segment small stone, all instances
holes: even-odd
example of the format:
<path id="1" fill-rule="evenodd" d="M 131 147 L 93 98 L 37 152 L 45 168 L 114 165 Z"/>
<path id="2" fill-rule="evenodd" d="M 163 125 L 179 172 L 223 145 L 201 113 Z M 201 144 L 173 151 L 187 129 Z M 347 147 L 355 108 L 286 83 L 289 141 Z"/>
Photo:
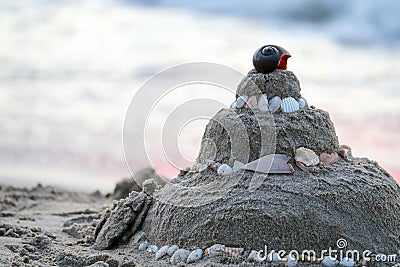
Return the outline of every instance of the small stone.
<path id="1" fill-rule="evenodd" d="M 92 267 L 109 267 L 109 263 L 108 265 L 107 263 L 103 261 L 100 261 L 96 262 L 89 266 Z"/>
<path id="2" fill-rule="evenodd" d="M 158 260 L 165 256 L 166 254 L 167 256 L 167 253 L 169 246 L 167 245 L 163 246 L 157 251 L 157 252 L 155 256 L 155 259 Z"/>
<path id="3" fill-rule="evenodd" d="M 172 256 L 170 260 L 170 263 L 174 265 L 177 265 L 179 263 L 185 263 L 190 253 L 191 252 L 185 249 L 178 249 Z"/>
<path id="4" fill-rule="evenodd" d="M 230 166 L 226 164 L 222 164 L 221 167 L 220 165 L 217 171 L 218 175 L 226 176 L 232 174 L 232 172 L 233 172 L 231 167 Z"/>
<path id="5" fill-rule="evenodd" d="M 249 255 L 247 259 L 250 262 L 255 262 L 259 263 L 264 261 L 266 259 L 261 257 L 260 256 L 260 255 L 258 251 L 254 250 L 252 250 Z"/>
<path id="6" fill-rule="evenodd" d="M 152 253 L 156 253 L 158 251 L 158 247 L 155 245 L 151 245 L 148 249 L 147 251 Z"/>
<path id="7" fill-rule="evenodd" d="M 350 258 L 345 257 L 339 262 L 339 266 L 346 267 L 353 267 L 355 264 L 354 260 Z"/>
<path id="8" fill-rule="evenodd" d="M 169 247 L 167 251 L 167 253 L 170 257 L 171 256 L 179 249 L 179 246 L 177 245 L 173 245 Z"/>
<path id="9" fill-rule="evenodd" d="M 203 255 L 203 253 L 202 249 L 197 249 L 193 251 L 189 254 L 189 255 L 187 259 L 186 263 L 192 263 L 197 261 L 201 259 Z"/>
<path id="10" fill-rule="evenodd" d="M 336 259 L 332 257 L 328 256 L 324 256 L 321 262 L 322 265 L 326 267 L 333 267 L 337 265 L 338 265 L 339 261 Z"/>
<path id="11" fill-rule="evenodd" d="M 140 243 L 138 247 L 138 250 L 141 251 L 145 251 L 148 245 L 148 243 L 149 242 L 145 241 L 141 243 Z"/>
<path id="12" fill-rule="evenodd" d="M 146 234 L 144 231 L 141 230 L 137 232 L 132 236 L 131 240 L 135 245 L 139 243 L 139 242 L 143 240 Z"/>

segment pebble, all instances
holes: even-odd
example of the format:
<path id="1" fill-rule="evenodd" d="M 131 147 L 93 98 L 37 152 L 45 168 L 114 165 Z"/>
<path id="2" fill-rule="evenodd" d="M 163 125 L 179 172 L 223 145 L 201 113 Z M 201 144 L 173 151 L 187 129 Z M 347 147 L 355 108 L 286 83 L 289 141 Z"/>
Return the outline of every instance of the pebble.
<path id="1" fill-rule="evenodd" d="M 173 245 L 169 247 L 167 251 L 167 253 L 170 257 L 171 256 L 179 249 L 179 246 L 177 245 Z"/>
<path id="2" fill-rule="evenodd" d="M 170 260 L 170 263 L 174 265 L 177 265 L 179 263 L 185 263 L 188 258 L 190 251 L 189 251 L 185 249 L 178 249 L 172 256 Z"/>
<path id="3" fill-rule="evenodd" d="M 149 242 L 145 241 L 141 243 L 140 243 L 138 247 L 138 250 L 141 251 L 145 251 L 148 245 L 148 243 Z"/>
<path id="4" fill-rule="evenodd" d="M 264 261 L 265 259 L 260 257 L 259 252 L 255 250 L 252 250 L 249 255 L 247 259 L 250 262 L 257 262 L 259 263 Z"/>
<path id="5" fill-rule="evenodd" d="M 156 252 L 155 259 L 158 260 L 162 258 L 166 255 L 167 255 L 167 250 L 168 252 L 169 247 L 170 246 L 167 245 L 163 246 Z"/>
<path id="6" fill-rule="evenodd" d="M 322 261 L 321 264 L 326 267 L 333 267 L 337 265 L 338 265 L 339 261 L 336 259 L 329 256 L 324 256 Z"/>
<path id="7" fill-rule="evenodd" d="M 192 263 L 197 261 L 201 259 L 203 255 L 203 253 L 202 249 L 197 249 L 193 251 L 189 254 L 189 255 L 187 259 L 186 263 Z"/>
<path id="8" fill-rule="evenodd" d="M 217 171 L 218 175 L 226 176 L 232 174 L 233 170 L 232 169 L 229 165 L 225 164 L 220 165 Z"/>
<path id="9" fill-rule="evenodd" d="M 158 247 L 155 245 L 151 245 L 148 249 L 147 251 L 149 252 L 156 253 L 158 251 Z"/>
<path id="10" fill-rule="evenodd" d="M 355 264 L 354 260 L 350 258 L 345 257 L 339 262 L 339 266 L 346 267 L 353 267 Z"/>

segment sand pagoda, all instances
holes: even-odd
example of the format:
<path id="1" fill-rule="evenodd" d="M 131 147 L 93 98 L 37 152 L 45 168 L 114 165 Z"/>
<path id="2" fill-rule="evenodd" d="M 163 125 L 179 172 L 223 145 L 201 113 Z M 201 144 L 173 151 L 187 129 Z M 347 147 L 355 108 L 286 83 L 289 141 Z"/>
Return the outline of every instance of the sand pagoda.
<path id="1" fill-rule="evenodd" d="M 329 114 L 310 105 L 300 92 L 300 84 L 294 73 L 282 67 L 280 63 L 272 71 L 265 73 L 252 69 L 237 87 L 236 98 L 230 108 L 220 110 L 206 126 L 201 148 L 195 165 L 184 171 L 163 188 L 147 193 L 133 194 L 104 215 L 96 233 L 96 247 L 101 248 L 111 247 L 129 239 L 140 230 L 144 232 L 149 243 L 158 245 L 177 244 L 181 247 L 204 249 L 218 243 L 233 247 L 243 247 L 246 251 L 263 249 L 266 244 L 270 249 L 300 250 L 312 249 L 317 251 L 336 247 L 337 240 L 346 239 L 348 249 L 368 250 L 390 254 L 396 253 L 400 245 L 400 187 L 389 174 L 375 162 L 365 158 L 352 157 L 349 146 L 340 146 Z"/>

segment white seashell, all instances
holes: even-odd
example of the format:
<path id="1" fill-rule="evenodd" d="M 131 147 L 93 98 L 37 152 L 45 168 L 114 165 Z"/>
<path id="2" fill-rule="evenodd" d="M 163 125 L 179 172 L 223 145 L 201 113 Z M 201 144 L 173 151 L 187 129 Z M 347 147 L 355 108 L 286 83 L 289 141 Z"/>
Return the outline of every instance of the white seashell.
<path id="1" fill-rule="evenodd" d="M 250 96 L 246 103 L 245 107 L 249 109 L 256 109 L 257 107 L 257 97 L 255 96 Z"/>
<path id="2" fill-rule="evenodd" d="M 167 250 L 168 252 L 169 246 L 167 245 L 163 246 L 157 251 L 157 252 L 155 256 L 155 260 L 159 260 L 160 259 L 166 255 L 167 255 Z"/>
<path id="3" fill-rule="evenodd" d="M 179 249 L 178 245 L 173 245 L 169 247 L 167 251 L 167 253 L 170 257 L 171 256 Z"/>
<path id="4" fill-rule="evenodd" d="M 339 262 L 339 266 L 346 267 L 353 267 L 355 264 L 354 260 L 350 258 L 345 257 Z"/>
<path id="5" fill-rule="evenodd" d="M 326 267 L 334 267 L 339 264 L 339 261 L 335 258 L 328 256 L 324 256 L 321 262 L 322 265 Z"/>
<path id="6" fill-rule="evenodd" d="M 201 259 L 203 255 L 203 253 L 202 249 L 197 249 L 193 251 L 189 254 L 189 255 L 187 259 L 186 263 L 192 263 L 197 261 Z"/>
<path id="7" fill-rule="evenodd" d="M 145 235 L 145 232 L 141 230 L 137 232 L 132 236 L 132 238 L 131 239 L 133 243 L 133 244 L 137 244 L 144 239 Z"/>
<path id="8" fill-rule="evenodd" d="M 258 101 L 258 109 L 263 112 L 265 112 L 269 111 L 269 107 L 268 100 L 267 96 L 264 94 L 262 95 L 261 95 Z"/>
<path id="9" fill-rule="evenodd" d="M 174 265 L 177 265 L 179 263 L 185 263 L 190 253 L 191 252 L 185 249 L 178 249 L 172 256 L 170 260 L 170 263 Z"/>
<path id="10" fill-rule="evenodd" d="M 302 147 L 298 148 L 297 147 L 295 154 L 295 158 L 296 162 L 302 163 L 304 166 L 309 167 L 318 165 L 320 161 L 318 155 L 313 151 L 309 149 Z"/>
<path id="11" fill-rule="evenodd" d="M 236 172 L 240 170 L 242 166 L 243 167 L 244 165 L 245 164 L 239 161 L 235 160 L 234 162 L 233 169 L 232 167 L 233 172 Z"/>
<path id="12" fill-rule="evenodd" d="M 266 257 L 261 257 L 259 252 L 255 250 L 252 250 L 249 255 L 247 259 L 250 262 L 256 262 L 260 263 L 266 260 Z"/>
<path id="13" fill-rule="evenodd" d="M 290 254 L 285 257 L 286 262 L 286 266 L 290 267 L 294 267 L 297 266 L 298 262 L 298 260 L 295 255 L 290 255 Z"/>
<path id="14" fill-rule="evenodd" d="M 298 101 L 299 107 L 301 109 L 308 107 L 308 103 L 305 98 L 301 97 Z"/>
<path id="15" fill-rule="evenodd" d="M 232 172 L 233 172 L 231 167 L 230 166 L 226 164 L 222 164 L 221 167 L 220 165 L 217 171 L 218 175 L 226 176 L 232 174 Z"/>
<path id="16" fill-rule="evenodd" d="M 149 242 L 145 241 L 141 243 L 140 243 L 138 247 L 138 250 L 141 251 L 145 251 L 148 245 L 148 243 Z"/>
<path id="17" fill-rule="evenodd" d="M 147 251 L 152 253 L 156 253 L 158 251 L 158 247 L 155 245 L 151 245 L 148 249 Z"/>
<path id="18" fill-rule="evenodd" d="M 205 250 L 205 256 L 209 256 L 212 257 L 222 255 L 225 253 L 225 245 L 219 244 L 215 244 Z"/>
<path id="19" fill-rule="evenodd" d="M 235 109 L 237 106 L 237 102 L 235 101 L 233 102 L 232 103 L 230 106 L 231 109 Z"/>
<path id="20" fill-rule="evenodd" d="M 278 96 L 276 96 L 272 98 L 269 102 L 269 108 L 272 114 L 273 113 L 274 113 L 278 111 L 281 107 L 281 103 L 282 101 L 280 97 Z"/>
<path id="21" fill-rule="evenodd" d="M 236 103 L 236 108 L 243 108 L 249 98 L 248 96 L 239 96 L 241 97 L 237 98 Z"/>
<path id="22" fill-rule="evenodd" d="M 267 261 L 270 262 L 283 262 L 284 260 L 284 259 L 280 257 L 278 253 L 274 252 L 270 252 L 267 256 Z"/>
<path id="23" fill-rule="evenodd" d="M 289 97 L 282 99 L 281 106 L 282 111 L 286 113 L 290 113 L 295 112 L 299 110 L 299 103 L 292 97 Z"/>

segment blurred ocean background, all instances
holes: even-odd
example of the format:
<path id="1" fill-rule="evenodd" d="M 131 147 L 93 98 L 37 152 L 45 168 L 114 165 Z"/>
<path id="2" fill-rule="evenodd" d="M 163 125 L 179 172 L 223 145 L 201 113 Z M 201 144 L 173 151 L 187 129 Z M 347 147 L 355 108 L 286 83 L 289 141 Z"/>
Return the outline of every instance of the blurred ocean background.
<path id="1" fill-rule="evenodd" d="M 111 192 L 116 181 L 129 175 L 124 159 L 122 140 L 124 117 L 130 101 L 141 84 L 152 75 L 170 66 L 186 62 L 200 61 L 213 62 L 231 67 L 245 74 L 252 68 L 251 58 L 255 50 L 265 44 L 279 44 L 292 53 L 287 69 L 294 71 L 301 83 L 302 94 L 311 105 L 329 111 L 341 143 L 351 145 L 354 155 L 376 160 L 400 182 L 400 31 L 400 0 L 341 0 L 239 1 L 129 0 L 20 0 L 16 1 L 0 0 L 0 183 L 29 186 L 38 182 L 87 191 L 98 189 Z M 195 157 L 204 126 L 197 123 L 184 139 L 188 156 Z M 172 178 L 177 172 L 163 173 Z M 161 163 L 157 167 L 162 174 L 163 168 Z"/>

